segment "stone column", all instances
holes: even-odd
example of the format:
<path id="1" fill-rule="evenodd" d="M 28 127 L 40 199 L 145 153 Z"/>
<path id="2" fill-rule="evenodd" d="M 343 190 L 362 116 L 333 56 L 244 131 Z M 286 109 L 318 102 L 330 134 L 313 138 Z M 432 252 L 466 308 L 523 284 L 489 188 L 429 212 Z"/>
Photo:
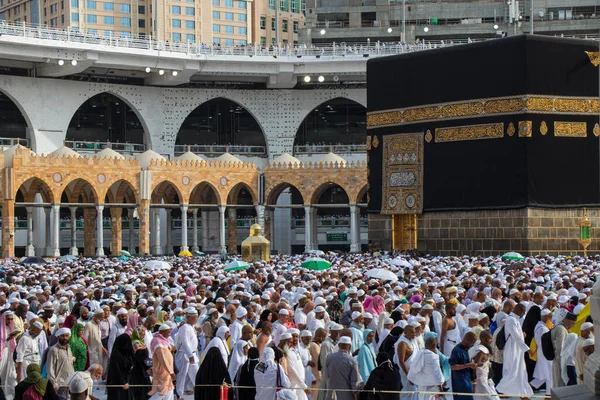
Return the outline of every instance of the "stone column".
<path id="1" fill-rule="evenodd" d="M 77 207 L 73 206 L 72 206 L 70 207 L 69 208 L 70 212 L 71 230 L 71 243 L 70 254 L 74 256 L 79 256 L 76 240 L 77 225 L 76 214 Z"/>
<path id="2" fill-rule="evenodd" d="M 135 253 L 134 234 L 134 209 L 130 208 L 128 210 L 128 222 L 129 220 L 128 227 L 128 250 L 132 255 Z"/>
<path id="3" fill-rule="evenodd" d="M 110 248 L 112 256 L 119 256 L 122 245 L 122 208 L 110 208 L 111 220 L 111 241 Z"/>
<path id="4" fill-rule="evenodd" d="M 264 234 L 265 238 L 271 241 L 273 236 L 272 231 L 274 224 L 273 217 L 274 211 L 270 208 L 266 208 L 265 212 L 264 221 L 263 236 Z"/>
<path id="5" fill-rule="evenodd" d="M 46 236 L 45 245 L 45 249 L 44 253 L 47 257 L 51 257 L 52 255 L 52 251 L 51 242 L 52 236 L 51 213 L 52 209 L 49 207 L 44 209 L 46 215 L 45 224 L 45 232 Z"/>
<path id="6" fill-rule="evenodd" d="M 209 214 L 208 210 L 202 209 L 201 212 L 201 224 L 202 246 L 202 252 L 206 252 L 208 248 L 209 228 Z"/>
<path id="7" fill-rule="evenodd" d="M 226 206 L 224 205 L 220 205 L 218 206 L 219 214 L 219 232 L 220 236 L 219 245 L 219 250 L 220 254 L 221 254 L 227 250 L 226 242 L 225 221 L 225 214 Z"/>
<path id="8" fill-rule="evenodd" d="M 357 228 L 359 228 L 359 222 L 357 217 L 359 209 L 356 204 L 350 204 L 350 252 L 355 253 L 360 252 L 360 234 Z"/>
<path id="9" fill-rule="evenodd" d="M 96 213 L 95 209 L 91 208 L 84 208 L 83 212 L 84 216 L 84 256 L 89 257 L 95 255 L 95 240 L 94 229 Z"/>
<path id="10" fill-rule="evenodd" d="M 312 225 L 312 230 L 311 237 L 312 241 L 311 248 L 314 250 L 318 250 L 318 212 L 317 214 L 318 208 L 316 207 L 312 207 L 312 213 L 311 217 Z"/>
<path id="11" fill-rule="evenodd" d="M 101 257 L 105 256 L 104 252 L 103 243 L 103 214 L 104 205 L 96 205 L 97 216 L 96 217 L 96 256 Z"/>
<path id="12" fill-rule="evenodd" d="M 235 208 L 230 207 L 228 210 L 228 252 L 233 255 L 237 254 L 237 214 Z"/>
<path id="13" fill-rule="evenodd" d="M 181 220 L 182 228 L 181 233 L 182 237 L 181 242 L 181 247 L 180 251 L 189 251 L 188 243 L 187 216 L 188 207 L 187 205 L 183 205 L 182 207 L 181 205 L 181 214 L 182 212 Z"/>
<path id="14" fill-rule="evenodd" d="M 257 205 L 255 206 L 257 217 L 257 223 L 263 228 L 263 232 L 266 237 L 266 226 L 265 217 L 266 207 L 263 205 Z"/>
<path id="15" fill-rule="evenodd" d="M 168 208 L 166 210 L 165 208 L 166 214 L 166 243 L 164 255 L 169 255 L 173 254 L 172 231 L 172 209 Z"/>
<path id="16" fill-rule="evenodd" d="M 14 257 L 14 227 L 15 223 L 14 216 L 14 206 L 15 202 L 14 199 L 5 199 L 3 203 L 2 212 L 2 258 Z"/>
<path id="17" fill-rule="evenodd" d="M 52 241 L 52 257 L 60 257 L 60 246 L 59 242 L 60 238 L 60 205 L 55 203 L 52 207 L 52 221 L 53 227 L 52 232 L 53 230 Z"/>
<path id="18" fill-rule="evenodd" d="M 193 243 L 192 250 L 193 252 L 198 251 L 199 251 L 198 242 L 198 226 L 197 222 L 198 216 L 198 208 L 193 208 L 192 212 L 193 218 Z"/>
<path id="19" fill-rule="evenodd" d="M 304 206 L 305 212 L 305 252 L 307 252 L 311 250 L 312 242 L 311 235 L 312 237 L 312 212 L 311 207 L 310 205 L 306 205 Z"/>
<path id="20" fill-rule="evenodd" d="M 32 215 L 33 207 L 26 207 L 27 217 L 27 237 L 26 256 L 29 257 L 35 256 L 35 249 L 33 243 L 33 220 Z"/>
<path id="21" fill-rule="evenodd" d="M 150 200 L 146 199 L 142 199 L 140 202 L 140 205 L 138 209 L 138 219 L 139 223 L 138 234 L 138 253 L 143 255 L 150 254 L 150 233 L 149 229 L 150 221 Z"/>
<path id="22" fill-rule="evenodd" d="M 154 218 L 154 226 L 153 230 L 154 244 L 152 248 L 152 254 L 157 256 L 162 255 L 162 249 L 160 243 L 160 236 L 161 232 L 160 227 L 160 208 L 153 208 Z"/>

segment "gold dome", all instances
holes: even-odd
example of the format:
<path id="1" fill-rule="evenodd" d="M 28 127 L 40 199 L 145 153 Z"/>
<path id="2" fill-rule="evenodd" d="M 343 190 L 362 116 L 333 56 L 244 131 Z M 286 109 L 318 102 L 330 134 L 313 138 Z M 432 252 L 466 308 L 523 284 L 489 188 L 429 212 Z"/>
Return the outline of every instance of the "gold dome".
<path id="1" fill-rule="evenodd" d="M 250 236 L 262 236 L 262 228 L 259 224 L 255 223 L 250 228 Z"/>

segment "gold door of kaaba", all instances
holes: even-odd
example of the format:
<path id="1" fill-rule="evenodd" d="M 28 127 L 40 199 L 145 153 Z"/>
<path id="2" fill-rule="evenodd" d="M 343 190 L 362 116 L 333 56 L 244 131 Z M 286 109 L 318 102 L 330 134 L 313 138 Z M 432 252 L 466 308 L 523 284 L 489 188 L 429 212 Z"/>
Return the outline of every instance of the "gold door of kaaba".
<path id="1" fill-rule="evenodd" d="M 417 248 L 417 214 L 396 214 L 392 216 L 392 244 L 393 250 L 413 250 Z"/>

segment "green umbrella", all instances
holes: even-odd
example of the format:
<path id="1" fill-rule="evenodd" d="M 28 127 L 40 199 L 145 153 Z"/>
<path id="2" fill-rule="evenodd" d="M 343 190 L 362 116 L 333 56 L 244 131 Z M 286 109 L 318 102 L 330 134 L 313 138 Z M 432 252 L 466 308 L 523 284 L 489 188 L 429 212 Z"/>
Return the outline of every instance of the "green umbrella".
<path id="1" fill-rule="evenodd" d="M 237 261 L 237 260 L 228 264 L 224 270 L 224 271 L 228 272 L 232 271 L 236 271 L 245 269 L 249 267 L 249 263 L 242 261 Z"/>
<path id="2" fill-rule="evenodd" d="M 77 258 L 76 256 L 69 254 L 65 255 L 60 258 L 62 261 L 69 261 L 76 260 Z"/>
<path id="3" fill-rule="evenodd" d="M 317 258 L 308 258 L 301 264 L 301 268 L 304 268 L 310 270 L 325 270 L 330 268 L 331 267 L 331 263 L 321 258 L 315 257 Z"/>
<path id="4" fill-rule="evenodd" d="M 502 255 L 502 259 L 507 260 L 518 261 L 522 261 L 524 258 L 520 253 L 514 252 L 509 252 Z"/>
<path id="5" fill-rule="evenodd" d="M 128 261 L 129 259 L 129 257 L 125 255 L 121 255 L 123 256 L 119 256 L 118 259 L 118 260 L 123 261 Z"/>
<path id="6" fill-rule="evenodd" d="M 120 250 L 120 254 L 124 255 L 125 256 L 131 257 L 131 256 L 130 252 L 129 252 L 125 250 Z"/>

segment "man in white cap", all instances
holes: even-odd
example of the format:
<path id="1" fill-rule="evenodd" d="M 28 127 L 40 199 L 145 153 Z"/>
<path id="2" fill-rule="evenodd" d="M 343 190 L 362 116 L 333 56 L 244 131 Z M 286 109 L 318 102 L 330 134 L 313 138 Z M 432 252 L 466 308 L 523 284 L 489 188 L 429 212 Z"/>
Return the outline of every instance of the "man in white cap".
<path id="1" fill-rule="evenodd" d="M 153 338 L 150 344 L 150 349 L 152 352 L 153 370 L 152 389 L 149 393 L 152 400 L 171 400 L 174 398 L 173 391 L 174 388 L 173 381 L 176 377 L 173 366 L 173 357 L 170 346 L 169 339 L 172 329 L 170 325 L 164 323 L 159 326 L 159 331 L 153 335 Z"/>
<path id="2" fill-rule="evenodd" d="M 298 348 L 300 331 L 294 328 L 287 331 L 291 335 L 291 339 L 288 345 L 284 349 L 284 354 L 287 361 L 288 369 L 288 377 L 291 383 L 291 387 L 297 395 L 298 400 L 307 400 L 307 394 L 310 394 L 310 390 L 305 382 L 306 366 Z M 308 362 L 308 354 L 306 354 L 305 361 Z"/>
<path id="3" fill-rule="evenodd" d="M 580 336 L 577 340 L 575 350 L 574 362 L 578 381 L 579 385 L 583 383 L 583 371 L 585 363 L 587 359 L 587 355 L 583 348 L 586 346 L 586 341 L 590 339 L 594 340 L 594 324 L 590 322 L 586 322 L 581 325 Z"/>
<path id="4" fill-rule="evenodd" d="M 584 293 L 579 293 L 578 296 L 578 304 L 574 307 L 573 312 L 574 314 L 578 315 L 583 308 L 584 308 L 587 303 L 587 295 Z"/>
<path id="5" fill-rule="evenodd" d="M 39 350 L 38 337 L 43 330 L 43 325 L 41 322 L 37 321 L 32 323 L 28 331 L 22 335 L 18 342 L 16 349 L 16 364 L 17 382 L 20 382 L 27 376 L 26 371 L 28 365 L 36 363 L 39 365 L 41 364 L 41 357 Z"/>
<path id="6" fill-rule="evenodd" d="M 46 369 L 48 378 L 53 384 L 60 400 L 67 400 L 69 396 L 69 389 L 66 387 L 68 378 L 74 373 L 73 360 L 73 356 L 69 345 L 69 341 L 71 333 L 68 328 L 61 328 L 55 333 L 58 339 L 58 343 L 51 347 L 48 351 L 46 363 Z"/>
<path id="7" fill-rule="evenodd" d="M 343 326 L 333 322 L 330 328 L 330 334 L 321 344 L 318 362 L 318 368 L 321 372 L 321 378 L 318 396 L 318 400 L 324 400 L 326 396 L 327 382 L 327 371 L 325 367 L 328 356 L 337 350 L 338 340 L 339 335 L 343 329 Z"/>
<path id="8" fill-rule="evenodd" d="M 241 306 L 236 309 L 235 314 L 236 318 L 229 328 L 230 328 L 230 340 L 231 348 L 233 349 L 238 340 L 241 338 L 242 333 L 242 329 L 244 325 L 244 321 L 247 314 L 247 309 Z"/>
<path id="9" fill-rule="evenodd" d="M 198 319 L 198 313 L 196 309 L 190 307 L 185 310 L 186 316 L 186 321 L 178 330 L 175 340 L 177 351 L 175 361 L 178 369 L 177 380 L 177 392 L 179 396 L 193 394 L 195 378 L 199 368 L 198 362 L 199 358 L 197 354 L 198 344 L 198 339 L 195 328 L 195 325 Z"/>
<path id="10" fill-rule="evenodd" d="M 289 311 L 284 308 L 279 311 L 279 316 L 278 320 L 273 323 L 273 342 L 277 345 L 279 345 L 279 339 L 280 335 L 284 334 L 287 330 L 286 324 L 289 319 Z"/>
<path id="11" fill-rule="evenodd" d="M 112 348 L 117 337 L 124 333 L 127 327 L 128 313 L 125 308 L 121 308 L 116 312 L 117 318 L 117 322 L 111 326 L 109 335 L 108 344 L 108 350 L 109 356 L 112 351 Z"/>
<path id="12" fill-rule="evenodd" d="M 363 316 L 361 312 L 355 311 L 352 314 L 352 322 L 350 326 L 350 330 L 352 331 L 352 355 L 355 357 L 364 342 L 363 333 L 364 329 L 363 320 Z"/>
<path id="13" fill-rule="evenodd" d="M 330 354 L 327 358 L 325 367 L 328 380 L 327 387 L 326 400 L 332 400 L 335 392 L 336 400 L 355 400 L 355 394 L 359 389 L 358 365 L 356 359 L 350 355 L 350 351 L 352 344 L 352 340 L 347 336 L 342 336 L 338 343 L 339 351 Z"/>
<path id="14" fill-rule="evenodd" d="M 90 395 L 88 383 L 85 377 L 80 373 L 78 373 L 73 375 L 69 381 L 68 385 L 65 389 L 71 400 L 84 400 L 88 399 Z"/>
<path id="15" fill-rule="evenodd" d="M 104 365 L 104 361 L 105 357 L 108 353 L 108 349 L 104 348 L 102 342 L 102 336 L 100 322 L 104 317 L 105 313 L 101 308 L 97 308 L 92 317 L 92 320 L 85 325 L 83 334 L 83 338 L 87 343 L 90 364 L 95 364 Z"/>
<path id="16" fill-rule="evenodd" d="M 326 309 L 322 306 L 317 306 L 314 310 L 314 317 L 310 319 L 309 324 L 308 322 L 307 330 L 311 332 L 312 335 L 314 335 L 317 329 L 321 328 L 325 328 L 324 318 Z"/>
<path id="17" fill-rule="evenodd" d="M 547 360 L 544 355 L 542 349 L 542 335 L 548 332 L 550 328 L 549 328 L 548 324 L 550 324 L 552 319 L 552 312 L 548 309 L 543 309 L 541 312 L 541 320 L 536 324 L 534 332 L 534 337 L 537 347 L 536 353 L 537 359 L 533 373 L 533 379 L 530 383 L 533 388 L 538 388 L 545 383 L 546 385 L 546 394 L 550 394 L 552 387 L 552 360 Z"/>

